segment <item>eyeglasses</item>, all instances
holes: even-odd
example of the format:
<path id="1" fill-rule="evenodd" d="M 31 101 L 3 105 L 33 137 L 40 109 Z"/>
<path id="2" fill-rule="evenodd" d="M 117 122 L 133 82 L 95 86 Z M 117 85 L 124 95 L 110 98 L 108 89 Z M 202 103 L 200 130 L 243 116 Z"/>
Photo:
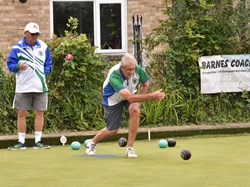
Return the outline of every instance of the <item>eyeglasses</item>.
<path id="1" fill-rule="evenodd" d="M 124 66 L 124 70 L 127 72 L 130 72 L 135 71 L 135 68 L 130 68 L 126 69 Z"/>
<path id="2" fill-rule="evenodd" d="M 39 36 L 41 34 L 39 33 L 31 33 L 29 32 L 30 35 L 35 36 Z"/>

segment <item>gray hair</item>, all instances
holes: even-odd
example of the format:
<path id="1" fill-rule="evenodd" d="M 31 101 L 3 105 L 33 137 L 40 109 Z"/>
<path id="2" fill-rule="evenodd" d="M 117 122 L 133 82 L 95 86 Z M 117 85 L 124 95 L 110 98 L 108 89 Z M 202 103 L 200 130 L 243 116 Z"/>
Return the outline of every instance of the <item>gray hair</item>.
<path id="1" fill-rule="evenodd" d="M 125 53 L 123 57 L 122 58 L 120 63 L 122 67 L 124 67 L 129 64 L 137 64 L 137 62 L 134 56 L 128 53 Z"/>

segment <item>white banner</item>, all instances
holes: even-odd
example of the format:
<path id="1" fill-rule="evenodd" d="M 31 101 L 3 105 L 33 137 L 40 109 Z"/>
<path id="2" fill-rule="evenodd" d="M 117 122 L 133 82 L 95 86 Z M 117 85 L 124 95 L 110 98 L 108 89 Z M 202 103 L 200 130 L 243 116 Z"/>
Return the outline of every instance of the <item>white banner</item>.
<path id="1" fill-rule="evenodd" d="M 199 58 L 200 75 L 201 87 L 201 93 L 206 94 L 210 93 L 233 92 L 241 92 L 245 90 L 250 92 L 250 55 L 249 54 L 245 55 L 227 55 L 205 56 Z"/>

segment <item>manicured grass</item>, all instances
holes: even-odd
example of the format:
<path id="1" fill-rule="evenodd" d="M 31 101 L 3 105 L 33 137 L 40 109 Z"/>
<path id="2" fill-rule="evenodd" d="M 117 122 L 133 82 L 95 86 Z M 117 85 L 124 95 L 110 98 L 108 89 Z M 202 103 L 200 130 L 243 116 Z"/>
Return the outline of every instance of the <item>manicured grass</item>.
<path id="1" fill-rule="evenodd" d="M 158 140 L 153 140 L 137 141 L 135 145 L 136 153 L 140 156 L 136 159 L 129 159 L 125 157 L 125 148 L 119 147 L 117 142 L 103 143 L 97 145 L 97 157 L 89 157 L 85 155 L 85 149 L 82 144 L 80 150 L 71 150 L 70 145 L 52 147 L 50 150 L 33 150 L 31 147 L 25 150 L 11 151 L 0 149 L 0 182 L 3 187 L 15 186 L 22 187 L 37 186 L 41 187 L 45 186 L 52 187 L 62 186 L 69 187 L 83 186 L 100 187 L 163 187 L 167 186 L 176 187 L 225 187 L 243 187 L 250 186 L 250 164 L 249 160 L 250 152 L 250 134 L 245 135 L 223 136 L 203 136 L 183 138 L 176 138 L 177 143 L 175 147 L 171 148 L 158 148 Z M 183 148 L 188 148 L 192 153 L 191 160 L 185 161 L 180 157 L 180 153 Z"/>

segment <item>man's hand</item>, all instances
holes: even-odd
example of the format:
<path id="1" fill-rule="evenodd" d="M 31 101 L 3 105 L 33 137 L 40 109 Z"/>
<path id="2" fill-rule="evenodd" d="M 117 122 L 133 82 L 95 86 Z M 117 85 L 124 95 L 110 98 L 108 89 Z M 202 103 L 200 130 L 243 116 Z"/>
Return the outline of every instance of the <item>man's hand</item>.
<path id="1" fill-rule="evenodd" d="M 27 69 L 27 65 L 25 61 L 23 64 L 22 62 L 19 66 L 19 69 L 22 70 L 26 70 Z"/>
<path id="2" fill-rule="evenodd" d="M 151 94 L 152 100 L 161 100 L 165 98 L 165 93 L 160 90 L 158 90 L 152 93 Z"/>
<path id="3" fill-rule="evenodd" d="M 139 109 L 140 103 L 138 102 L 134 102 L 136 103 L 131 103 L 129 107 L 129 111 L 134 111 L 138 109 Z"/>

